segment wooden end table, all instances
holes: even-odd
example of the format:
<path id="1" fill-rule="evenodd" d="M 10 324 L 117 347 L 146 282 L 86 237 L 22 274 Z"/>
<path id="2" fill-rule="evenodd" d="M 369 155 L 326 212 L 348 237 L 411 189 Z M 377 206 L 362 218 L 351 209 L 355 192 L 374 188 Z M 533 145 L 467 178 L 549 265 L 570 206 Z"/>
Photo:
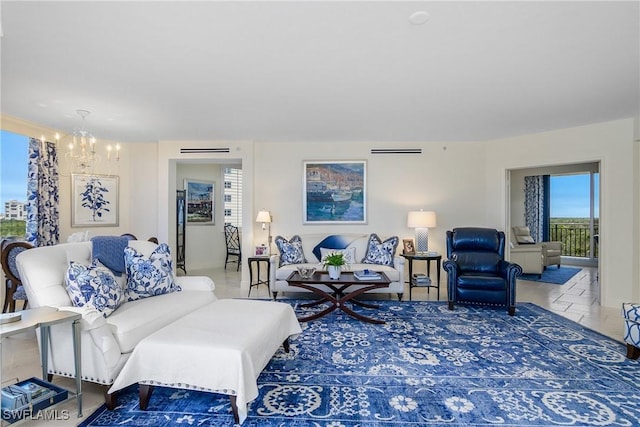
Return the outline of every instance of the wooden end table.
<path id="1" fill-rule="evenodd" d="M 381 279 L 369 280 L 362 280 L 355 278 L 353 272 L 342 272 L 339 279 L 331 279 L 327 272 L 316 272 L 309 278 L 302 278 L 298 271 L 291 274 L 287 279 L 288 284 L 291 286 L 302 288 L 310 291 L 319 297 L 319 299 L 301 306 L 306 308 L 315 306 L 325 302 L 330 302 L 329 307 L 315 314 L 297 319 L 301 322 L 306 322 L 320 318 L 339 308 L 340 310 L 357 319 L 365 322 L 384 325 L 385 321 L 362 315 L 356 312 L 344 304 L 348 302 L 367 308 L 378 309 L 378 305 L 366 303 L 355 299 L 369 290 L 388 287 L 391 282 L 384 272 L 379 272 Z M 354 289 L 350 292 L 345 292 L 350 287 Z M 328 287 L 331 291 L 326 291 L 323 287 Z"/>
<path id="2" fill-rule="evenodd" d="M 253 287 L 258 287 L 263 284 L 267 285 L 269 296 L 271 296 L 270 287 L 270 256 L 252 256 L 247 259 L 249 270 L 250 279 L 249 282 L 249 287 L 248 298 L 250 294 Z M 261 279 L 261 263 L 266 263 L 266 280 Z M 257 270 L 256 281 L 253 280 L 253 264 L 256 264 Z"/>
<path id="3" fill-rule="evenodd" d="M 437 253 L 428 254 L 424 253 L 416 253 L 410 254 L 406 253 L 402 253 L 401 256 L 408 260 L 409 282 L 409 300 L 412 301 L 412 287 L 426 287 L 428 293 L 430 288 L 437 288 L 437 298 L 440 299 L 440 285 L 441 267 L 442 255 Z M 432 281 L 430 284 L 421 284 L 415 281 L 413 277 L 413 260 L 420 261 L 427 261 L 427 276 L 430 276 L 430 269 L 431 261 L 436 261 L 437 266 L 436 273 L 437 280 L 435 286 Z"/>

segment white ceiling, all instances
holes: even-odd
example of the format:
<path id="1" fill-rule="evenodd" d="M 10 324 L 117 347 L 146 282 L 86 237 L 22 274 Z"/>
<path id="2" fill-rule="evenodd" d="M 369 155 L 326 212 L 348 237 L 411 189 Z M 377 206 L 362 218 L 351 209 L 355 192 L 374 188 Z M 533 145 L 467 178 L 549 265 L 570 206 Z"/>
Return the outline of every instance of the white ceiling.
<path id="1" fill-rule="evenodd" d="M 124 141 L 249 139 L 299 141 L 313 140 L 424 141 L 487 140 L 640 115 L 640 10 L 638 1 L 443 2 L 365 1 L 276 1 L 40 2 L 1 1 L 1 112 L 68 132 L 80 124 L 76 109 L 91 110 L 86 126 L 99 138 Z M 408 18 L 415 11 L 426 11 L 431 19 L 424 25 L 412 25 Z"/>

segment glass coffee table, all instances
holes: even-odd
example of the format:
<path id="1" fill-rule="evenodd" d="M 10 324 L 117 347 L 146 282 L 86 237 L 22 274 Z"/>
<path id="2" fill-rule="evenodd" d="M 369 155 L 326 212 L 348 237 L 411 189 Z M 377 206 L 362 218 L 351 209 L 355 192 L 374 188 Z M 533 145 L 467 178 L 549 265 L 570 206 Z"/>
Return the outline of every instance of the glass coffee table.
<path id="1" fill-rule="evenodd" d="M 341 272 L 339 279 L 331 279 L 327 272 L 315 272 L 310 278 L 303 278 L 296 270 L 287 279 L 288 285 L 308 290 L 320 298 L 300 306 L 307 308 L 316 306 L 325 302 L 329 302 L 329 307 L 317 313 L 298 319 L 302 323 L 320 318 L 338 309 L 359 320 L 370 323 L 379 324 L 384 324 L 384 321 L 363 315 L 352 310 L 346 303 L 351 303 L 365 308 L 378 309 L 378 305 L 363 302 L 355 298 L 369 291 L 375 289 L 388 287 L 391 282 L 384 272 L 379 272 L 380 278 L 372 280 L 362 280 L 355 277 L 353 272 Z"/>

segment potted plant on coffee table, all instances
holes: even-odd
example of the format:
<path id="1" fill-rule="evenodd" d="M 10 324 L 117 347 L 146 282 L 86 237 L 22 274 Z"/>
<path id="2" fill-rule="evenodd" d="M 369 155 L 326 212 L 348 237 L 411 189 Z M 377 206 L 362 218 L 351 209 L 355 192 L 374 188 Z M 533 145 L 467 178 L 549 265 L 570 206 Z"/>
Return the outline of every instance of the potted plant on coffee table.
<path id="1" fill-rule="evenodd" d="M 342 252 L 335 252 L 325 256 L 322 260 L 322 266 L 326 269 L 328 273 L 330 278 L 335 280 L 339 279 L 342 268 L 348 268 L 348 264 L 346 258 Z"/>

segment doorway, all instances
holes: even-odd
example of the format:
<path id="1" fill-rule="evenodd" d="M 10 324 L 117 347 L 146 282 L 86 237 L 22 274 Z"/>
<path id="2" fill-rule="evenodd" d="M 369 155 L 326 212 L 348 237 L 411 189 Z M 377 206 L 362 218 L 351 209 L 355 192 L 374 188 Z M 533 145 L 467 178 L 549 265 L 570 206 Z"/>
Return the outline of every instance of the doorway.
<path id="1" fill-rule="evenodd" d="M 545 166 L 508 170 L 507 175 L 508 187 L 507 222 L 506 230 L 510 233 L 511 227 L 526 225 L 525 216 L 525 177 L 536 176 L 549 176 L 550 185 L 548 221 L 545 225 L 545 240 L 563 241 L 562 264 L 599 267 L 598 255 L 600 212 L 600 182 L 599 178 L 600 162 L 590 162 L 563 165 Z"/>

